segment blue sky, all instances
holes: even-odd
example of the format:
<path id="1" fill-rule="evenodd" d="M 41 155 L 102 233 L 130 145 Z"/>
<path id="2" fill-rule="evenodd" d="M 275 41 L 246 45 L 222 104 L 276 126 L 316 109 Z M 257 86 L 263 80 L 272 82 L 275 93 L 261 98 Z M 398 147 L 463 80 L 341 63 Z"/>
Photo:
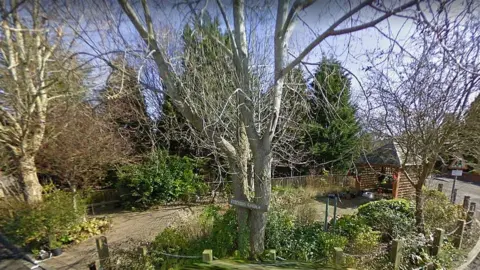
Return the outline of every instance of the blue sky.
<path id="1" fill-rule="evenodd" d="M 380 50 L 388 50 L 393 43 L 381 33 L 394 38 L 411 52 L 415 53 L 415 48 L 407 42 L 414 31 L 415 25 L 411 21 L 398 17 L 392 17 L 376 25 L 381 32 L 376 29 L 372 28 L 351 34 L 328 38 L 313 50 L 304 60 L 308 62 L 317 62 L 321 59 L 322 55 L 335 57 L 362 82 L 365 78 L 365 73 L 362 69 L 368 66 L 367 55 Z M 290 53 L 296 55 L 335 20 L 342 15 L 350 8 L 347 0 L 340 0 L 336 1 L 318 1 L 306 10 L 301 12 L 292 36 L 290 44 Z M 263 62 L 268 66 L 273 66 L 273 39 L 275 18 L 276 12 L 275 1 L 247 1 L 247 29 L 254 53 L 254 57 L 267 55 Z M 179 43 L 183 26 L 190 21 L 190 10 L 186 5 L 179 6 L 177 1 L 172 0 L 168 1 L 148 1 L 155 23 L 157 33 L 164 36 L 164 41 L 173 44 Z M 121 25 L 120 30 L 124 37 L 132 44 L 138 43 L 138 35 L 128 22 Z M 363 22 L 371 20 L 376 13 L 368 8 L 358 14 L 354 19 Z M 100 17 L 111 18 L 115 17 L 115 11 L 118 6 L 112 6 L 103 11 L 100 9 L 94 10 Z M 362 97 L 361 84 L 354 77 L 353 82 L 353 98 L 357 103 Z M 205 9 L 213 16 L 221 16 L 215 1 L 210 0 Z M 229 21 L 233 25 L 231 2 L 224 1 Z M 361 0 L 351 0 L 353 6 Z M 308 66 L 310 71 L 314 72 L 315 66 Z M 136 7 L 141 17 L 141 6 Z M 392 0 L 392 5 L 398 5 L 398 1 Z M 116 35 L 108 29 L 106 34 Z M 126 15 L 122 15 L 121 19 L 126 19 Z M 114 46 L 118 46 L 120 42 L 115 42 Z M 225 24 L 221 25 L 225 30 Z"/>

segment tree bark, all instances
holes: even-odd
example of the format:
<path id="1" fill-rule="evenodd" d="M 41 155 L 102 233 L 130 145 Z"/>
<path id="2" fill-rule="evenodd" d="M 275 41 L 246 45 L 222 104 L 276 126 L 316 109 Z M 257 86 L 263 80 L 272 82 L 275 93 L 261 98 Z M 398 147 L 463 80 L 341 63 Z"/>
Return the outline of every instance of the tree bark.
<path id="1" fill-rule="evenodd" d="M 23 190 L 25 201 L 30 204 L 33 204 L 42 201 L 42 187 L 39 182 L 36 169 L 34 156 L 30 156 L 26 155 L 18 159 L 18 168 L 20 175 L 20 179 Z"/>
<path id="2" fill-rule="evenodd" d="M 417 231 L 418 232 L 424 234 L 425 234 L 424 217 L 423 209 L 424 203 L 424 198 L 422 190 L 423 185 L 418 185 L 415 187 L 416 191 L 416 195 L 415 193 L 416 199 L 415 220 Z"/>
<path id="3" fill-rule="evenodd" d="M 236 157 L 231 162 L 231 166 L 234 170 L 234 177 L 233 181 L 234 189 L 234 198 L 241 201 L 249 201 L 248 191 L 249 193 L 249 172 L 248 174 L 249 156 L 250 156 L 248 139 L 244 125 L 240 125 L 237 130 L 237 136 Z M 248 222 L 250 211 L 248 208 L 236 207 L 237 214 L 238 230 L 238 249 L 242 255 L 247 256 L 248 252 L 248 237 L 249 233 Z"/>
<path id="4" fill-rule="evenodd" d="M 268 207 L 269 205 L 271 193 L 271 169 L 272 157 L 271 152 L 259 149 L 256 152 L 254 156 L 254 178 L 255 191 L 254 204 L 260 205 Z M 267 213 L 262 211 L 252 210 L 250 216 L 249 222 L 250 222 L 250 254 L 253 259 L 264 252 L 265 231 L 267 220 Z"/>

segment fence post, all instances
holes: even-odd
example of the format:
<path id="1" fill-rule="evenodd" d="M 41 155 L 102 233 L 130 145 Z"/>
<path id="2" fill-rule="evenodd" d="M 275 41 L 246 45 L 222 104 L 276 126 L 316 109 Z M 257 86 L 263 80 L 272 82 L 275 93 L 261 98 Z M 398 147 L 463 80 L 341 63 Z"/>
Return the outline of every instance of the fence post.
<path id="1" fill-rule="evenodd" d="M 466 224 L 468 229 L 469 227 L 469 230 L 472 226 L 472 225 L 474 218 L 474 213 L 476 212 L 472 211 L 468 211 L 470 212 L 467 212 L 467 217 L 466 221 L 467 222 Z"/>
<path id="2" fill-rule="evenodd" d="M 213 260 L 213 251 L 211 249 L 207 249 L 203 251 L 202 256 L 202 261 L 205 263 L 211 263 Z"/>
<path id="3" fill-rule="evenodd" d="M 465 225 L 465 220 L 458 219 L 457 222 L 457 228 L 454 234 L 454 239 L 453 243 L 456 248 L 460 249 L 462 244 L 463 236 Z"/>
<path id="4" fill-rule="evenodd" d="M 145 268 L 146 268 L 150 267 L 150 263 L 149 263 L 147 255 L 148 253 L 148 248 L 145 246 L 141 246 L 137 248 L 137 252 L 140 256 L 140 258 L 142 261 Z"/>
<path id="5" fill-rule="evenodd" d="M 441 250 L 441 249 L 443 242 L 444 234 L 444 230 L 439 228 L 436 228 L 435 230 L 433 243 L 432 254 L 433 256 L 437 256 Z"/>
<path id="6" fill-rule="evenodd" d="M 271 259 L 275 262 L 276 262 L 276 257 L 277 259 L 276 254 L 276 250 L 274 249 L 270 249 L 269 251 L 268 249 L 268 254 Z"/>
<path id="7" fill-rule="evenodd" d="M 394 264 L 394 268 L 395 270 L 399 269 L 401 263 L 402 257 L 403 240 L 398 239 L 394 239 L 392 242 L 392 246 L 390 252 L 390 261 Z"/>
<path id="8" fill-rule="evenodd" d="M 475 202 L 471 202 L 470 205 L 470 209 L 468 210 L 475 212 L 476 210 L 476 203 Z"/>
<path id="9" fill-rule="evenodd" d="M 438 191 L 443 192 L 443 184 L 439 183 L 437 189 Z"/>
<path id="10" fill-rule="evenodd" d="M 342 266 L 344 263 L 344 256 L 343 249 L 341 248 L 335 247 L 334 249 L 335 253 L 334 256 L 334 260 L 335 266 Z"/>
<path id="11" fill-rule="evenodd" d="M 468 211 L 470 203 L 470 198 L 472 197 L 468 196 L 464 196 L 463 205 L 464 210 L 467 211 Z"/>
<path id="12" fill-rule="evenodd" d="M 105 236 L 101 236 L 96 239 L 96 242 L 97 250 L 99 257 L 100 263 L 100 267 L 105 270 L 105 269 L 109 269 L 108 261 L 109 257 L 109 251 L 107 242 L 107 238 Z"/>

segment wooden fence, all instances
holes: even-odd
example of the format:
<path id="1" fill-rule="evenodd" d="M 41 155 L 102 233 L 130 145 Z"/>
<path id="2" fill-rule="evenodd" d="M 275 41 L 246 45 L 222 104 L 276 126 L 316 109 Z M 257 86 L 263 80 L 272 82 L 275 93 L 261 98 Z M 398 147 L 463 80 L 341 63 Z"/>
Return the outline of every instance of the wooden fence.
<path id="1" fill-rule="evenodd" d="M 107 205 L 113 205 L 121 202 L 120 192 L 116 189 L 105 189 L 101 190 L 96 190 L 91 193 L 88 194 L 87 199 L 87 205 L 88 209 L 90 209 L 92 214 L 95 214 L 95 208 L 98 207 L 103 207 Z"/>
<path id="2" fill-rule="evenodd" d="M 310 175 L 306 176 L 296 176 L 292 177 L 272 178 L 272 186 L 295 187 L 317 187 L 330 186 L 351 187 L 355 187 L 355 179 L 353 176 L 345 175 Z"/>

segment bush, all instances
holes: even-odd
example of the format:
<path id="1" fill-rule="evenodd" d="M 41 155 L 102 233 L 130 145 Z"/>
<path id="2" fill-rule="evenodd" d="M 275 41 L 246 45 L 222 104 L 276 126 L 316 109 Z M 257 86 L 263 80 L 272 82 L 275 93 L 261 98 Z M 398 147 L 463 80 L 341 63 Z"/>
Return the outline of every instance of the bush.
<path id="1" fill-rule="evenodd" d="M 294 211 L 297 206 L 306 204 L 312 198 L 311 194 L 302 188 L 280 187 L 274 187 L 272 191 L 271 201 L 270 204 L 270 208 L 275 209 L 280 209 Z"/>
<path id="2" fill-rule="evenodd" d="M 306 203 L 308 204 L 301 205 L 296 208 L 295 215 L 295 220 L 296 220 L 298 224 L 303 224 L 303 225 L 307 224 L 311 224 L 315 222 L 316 218 L 320 216 L 318 210 L 313 203 Z"/>
<path id="3" fill-rule="evenodd" d="M 341 217 L 337 220 L 333 230 L 337 233 L 346 237 L 350 239 L 354 239 L 358 235 L 367 231 L 371 231 L 371 227 L 367 225 L 367 224 L 364 218 L 357 215 L 346 215 Z"/>
<path id="4" fill-rule="evenodd" d="M 347 238 L 340 235 L 323 231 L 323 224 L 317 222 L 313 224 L 296 227 L 293 231 L 292 237 L 290 240 L 291 251 L 285 252 L 284 256 L 291 260 L 314 261 L 319 261 L 326 260 L 332 256 L 335 247 L 344 248 L 348 242 Z"/>
<path id="5" fill-rule="evenodd" d="M 336 234 L 323 231 L 323 224 L 318 222 L 302 224 L 296 222 L 295 216 L 286 210 L 271 209 L 268 215 L 265 244 L 267 249 L 276 249 L 278 255 L 291 260 L 312 261 L 324 260 L 332 254 L 334 246 L 344 248 L 347 242 L 347 238 L 341 235 Z"/>
<path id="6" fill-rule="evenodd" d="M 62 234 L 58 240 L 63 244 L 79 243 L 93 236 L 98 235 L 104 232 L 110 228 L 111 222 L 107 219 L 103 219 L 93 218 L 78 224 L 76 224 L 69 228 L 67 230 L 64 234 Z"/>
<path id="7" fill-rule="evenodd" d="M 81 222 L 87 208 L 81 199 L 77 199 L 76 208 L 74 205 L 72 193 L 63 191 L 56 189 L 52 186 L 45 186 L 44 202 L 34 205 L 29 205 L 25 203 L 20 203 L 16 206 L 13 218 L 9 216 L 2 215 L 0 227 L 3 233 L 14 243 L 21 246 L 27 246 L 31 248 L 38 248 L 48 242 L 49 237 L 54 241 L 67 232 L 69 228 Z"/>
<path id="8" fill-rule="evenodd" d="M 284 255 L 290 251 L 293 247 L 291 241 L 293 238 L 293 231 L 295 227 L 295 220 L 293 215 L 289 214 L 289 212 L 285 210 L 277 210 L 271 209 L 268 213 L 268 217 L 267 221 L 265 243 L 266 247 L 270 249 L 276 249 L 280 256 Z"/>
<path id="9" fill-rule="evenodd" d="M 206 186 L 203 182 L 201 177 L 194 173 L 196 164 L 193 160 L 186 157 L 182 157 L 169 155 L 166 151 L 160 151 L 150 156 L 147 161 L 142 164 L 135 164 L 122 167 L 118 170 L 118 176 L 119 180 L 117 187 L 123 195 L 122 198 L 128 206 L 132 206 L 145 208 L 157 204 L 179 200 L 190 201 L 194 198 L 196 194 L 203 194 L 206 190 Z"/>
<path id="10" fill-rule="evenodd" d="M 238 237 L 236 215 L 236 211 L 232 208 L 221 214 L 218 206 L 210 206 L 205 208 L 199 219 L 195 222 L 180 225 L 174 228 L 168 228 L 158 235 L 152 245 L 152 252 L 153 262 L 157 267 L 162 269 L 182 265 L 186 262 L 182 259 L 173 258 L 163 255 L 166 253 L 179 255 L 196 256 L 200 255 L 204 249 L 212 249 L 216 257 L 220 258 L 232 256 L 238 248 Z"/>
<path id="11" fill-rule="evenodd" d="M 361 206 L 358 209 L 358 216 L 364 219 L 367 225 L 378 231 L 382 232 L 384 236 L 387 240 L 402 236 L 403 236 L 414 229 L 414 210 L 409 201 L 401 199 L 397 199 L 393 200 L 383 200 L 371 202 Z"/>
<path id="12" fill-rule="evenodd" d="M 463 208 L 459 205 L 455 205 L 450 202 L 448 197 L 442 192 L 435 190 L 424 190 L 424 213 L 425 227 L 428 233 L 432 233 L 435 228 L 442 228 L 448 231 L 453 230 L 456 226 L 456 221 L 462 218 L 463 214 Z"/>

